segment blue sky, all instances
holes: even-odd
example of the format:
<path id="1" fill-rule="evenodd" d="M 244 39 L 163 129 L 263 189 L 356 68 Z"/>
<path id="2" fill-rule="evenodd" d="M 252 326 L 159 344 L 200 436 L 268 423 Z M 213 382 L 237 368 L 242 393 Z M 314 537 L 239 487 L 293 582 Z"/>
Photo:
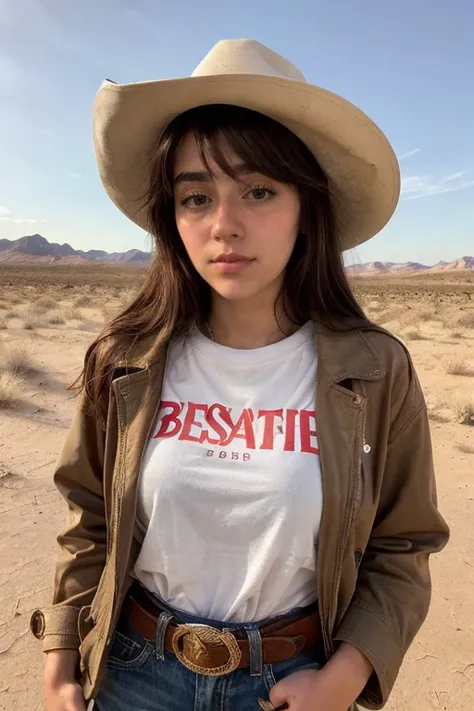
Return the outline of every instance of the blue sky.
<path id="1" fill-rule="evenodd" d="M 0 0 L 0 236 L 12 239 L 38 231 L 51 241 L 68 242 L 77 249 L 101 248 L 112 251 L 149 247 L 147 235 L 125 218 L 107 198 L 97 175 L 91 136 L 91 112 L 95 93 L 104 78 L 128 82 L 188 76 L 218 39 L 249 37 L 263 42 L 296 64 L 309 81 L 343 95 L 369 114 L 384 130 L 399 155 L 403 178 L 403 192 L 397 212 L 387 228 L 349 256 L 349 261 L 381 260 L 434 262 L 474 254 L 474 41 L 474 3 L 470 0 L 316 0 L 259 0 L 210 0 L 170 2 L 151 0 Z"/>

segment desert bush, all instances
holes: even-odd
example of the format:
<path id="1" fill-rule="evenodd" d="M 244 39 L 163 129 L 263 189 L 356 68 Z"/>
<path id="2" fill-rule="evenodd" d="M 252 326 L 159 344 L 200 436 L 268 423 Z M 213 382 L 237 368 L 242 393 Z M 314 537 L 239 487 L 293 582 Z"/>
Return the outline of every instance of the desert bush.
<path id="1" fill-rule="evenodd" d="M 434 422 L 441 423 L 446 423 L 450 420 L 448 418 L 440 413 L 436 410 L 428 410 L 428 414 L 429 420 Z"/>
<path id="2" fill-rule="evenodd" d="M 72 306 L 72 307 L 65 308 L 62 312 L 62 315 L 65 321 L 81 321 L 85 318 L 79 309 Z"/>
<path id="3" fill-rule="evenodd" d="M 451 375 L 466 376 L 474 376 L 474 368 L 469 364 L 465 361 L 458 360 L 454 360 L 447 363 L 446 368 L 446 372 Z"/>
<path id="4" fill-rule="evenodd" d="M 21 395 L 23 383 L 21 376 L 12 372 L 4 371 L 6 372 L 0 372 L 0 408 L 6 408 L 12 405 L 15 400 Z"/>
<path id="5" fill-rule="evenodd" d="M 405 313 L 405 309 L 401 308 L 389 308 L 384 311 L 378 314 L 374 314 L 373 317 L 374 322 L 381 324 L 385 324 L 392 321 L 396 321 L 402 317 Z"/>
<path id="6" fill-rule="evenodd" d="M 425 309 L 416 313 L 418 320 L 423 322 L 440 320 L 440 315 L 435 309 L 431 310 Z"/>
<path id="7" fill-rule="evenodd" d="M 4 330 L 7 329 L 7 320 L 4 316 L 0 316 L 0 330 Z"/>
<path id="8" fill-rule="evenodd" d="M 14 375 L 21 376 L 30 374 L 36 371 L 36 366 L 33 358 L 25 345 L 17 345 L 5 351 L 2 358 L 2 366 L 5 372 L 10 373 Z"/>
<path id="9" fill-rule="evenodd" d="M 474 426 L 474 399 L 469 397 L 463 400 L 462 400 L 457 403 L 455 411 L 457 420 L 460 424 Z"/>
<path id="10" fill-rule="evenodd" d="M 464 314 L 457 319 L 457 324 L 459 327 L 468 328 L 474 328 L 474 312 L 469 312 Z"/>
<path id="11" fill-rule="evenodd" d="M 17 309 L 9 309 L 5 315 L 6 319 L 12 319 L 21 318 L 22 316 L 22 312 Z"/>
<path id="12" fill-rule="evenodd" d="M 23 303 L 24 301 L 25 300 L 21 297 L 12 295 L 9 299 L 9 304 L 12 305 L 18 305 Z"/>
<path id="13" fill-rule="evenodd" d="M 462 443 L 457 443 L 456 446 L 459 451 L 466 454 L 474 454 L 474 446 Z"/>
<path id="14" fill-rule="evenodd" d="M 20 314 L 23 324 L 23 328 L 26 330 L 33 330 L 41 327 L 45 325 L 42 319 L 41 320 L 42 313 L 37 312 L 35 304 L 33 304 L 22 310 Z"/>
<path id="15" fill-rule="evenodd" d="M 462 333 L 458 331 L 455 331 L 450 334 L 450 338 L 455 339 L 459 339 L 463 337 L 463 335 Z"/>
<path id="16" fill-rule="evenodd" d="M 37 314 L 42 315 L 51 310 L 56 308 L 57 304 L 56 300 L 49 296 L 43 296 L 38 298 L 35 302 L 31 304 L 29 308 L 33 313 Z"/>
<path id="17" fill-rule="evenodd" d="M 51 312 L 46 318 L 48 324 L 51 325 L 64 325 L 65 321 L 62 314 L 59 312 Z"/>
<path id="18" fill-rule="evenodd" d="M 420 332 L 418 329 L 413 328 L 406 331 L 402 334 L 402 338 L 403 338 L 407 340 L 417 341 L 422 340 L 428 340 L 428 337 Z"/>
<path id="19" fill-rule="evenodd" d="M 85 308 L 89 307 L 93 305 L 93 301 L 90 296 L 82 295 L 84 296 L 81 296 L 75 301 L 73 306 L 77 309 L 81 308 Z"/>

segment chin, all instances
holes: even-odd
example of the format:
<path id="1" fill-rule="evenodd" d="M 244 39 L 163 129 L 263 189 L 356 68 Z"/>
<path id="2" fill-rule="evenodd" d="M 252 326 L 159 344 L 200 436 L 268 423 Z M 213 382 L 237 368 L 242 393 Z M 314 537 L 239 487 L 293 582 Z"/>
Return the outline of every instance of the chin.
<path id="1" fill-rule="evenodd" d="M 260 293 L 261 289 L 253 289 L 245 288 L 245 285 L 236 283 L 230 283 L 226 284 L 210 284 L 211 289 L 215 292 L 217 296 L 223 299 L 236 302 L 239 301 L 245 301 L 254 297 Z"/>

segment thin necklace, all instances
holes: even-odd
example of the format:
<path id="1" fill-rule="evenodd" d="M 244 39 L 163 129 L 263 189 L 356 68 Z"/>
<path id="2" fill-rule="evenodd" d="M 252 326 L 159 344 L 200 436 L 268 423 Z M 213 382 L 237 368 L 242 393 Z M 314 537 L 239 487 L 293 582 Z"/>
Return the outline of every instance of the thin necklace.
<path id="1" fill-rule="evenodd" d="M 217 343 L 214 333 L 209 323 L 207 321 L 205 324 L 208 334 L 210 338 L 213 342 Z M 279 338 L 278 338 L 274 341 L 269 341 L 271 342 L 267 345 L 270 345 L 283 339 Z M 283 334 L 283 338 L 286 338 L 285 334 Z"/>

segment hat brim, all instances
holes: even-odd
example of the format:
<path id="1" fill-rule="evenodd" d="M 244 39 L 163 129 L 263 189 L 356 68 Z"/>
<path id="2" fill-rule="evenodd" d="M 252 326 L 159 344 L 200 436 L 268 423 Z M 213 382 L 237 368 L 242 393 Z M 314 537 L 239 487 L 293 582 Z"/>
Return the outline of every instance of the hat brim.
<path id="1" fill-rule="evenodd" d="M 99 172 L 107 194 L 121 211 L 143 229 L 148 230 L 147 210 L 143 201 L 148 189 L 152 152 L 163 129 L 174 117 L 193 107 L 217 103 L 232 104 L 261 112 L 284 124 L 300 138 L 313 153 L 328 177 L 337 221 L 340 229 L 343 249 L 349 249 L 361 244 L 379 232 L 391 218 L 398 202 L 400 191 L 400 173 L 397 158 L 386 136 L 367 115 L 347 100 L 324 89 L 297 81 L 269 76 L 242 74 L 225 74 L 127 84 L 116 84 L 106 80 L 98 91 L 94 106 L 94 143 Z"/>

